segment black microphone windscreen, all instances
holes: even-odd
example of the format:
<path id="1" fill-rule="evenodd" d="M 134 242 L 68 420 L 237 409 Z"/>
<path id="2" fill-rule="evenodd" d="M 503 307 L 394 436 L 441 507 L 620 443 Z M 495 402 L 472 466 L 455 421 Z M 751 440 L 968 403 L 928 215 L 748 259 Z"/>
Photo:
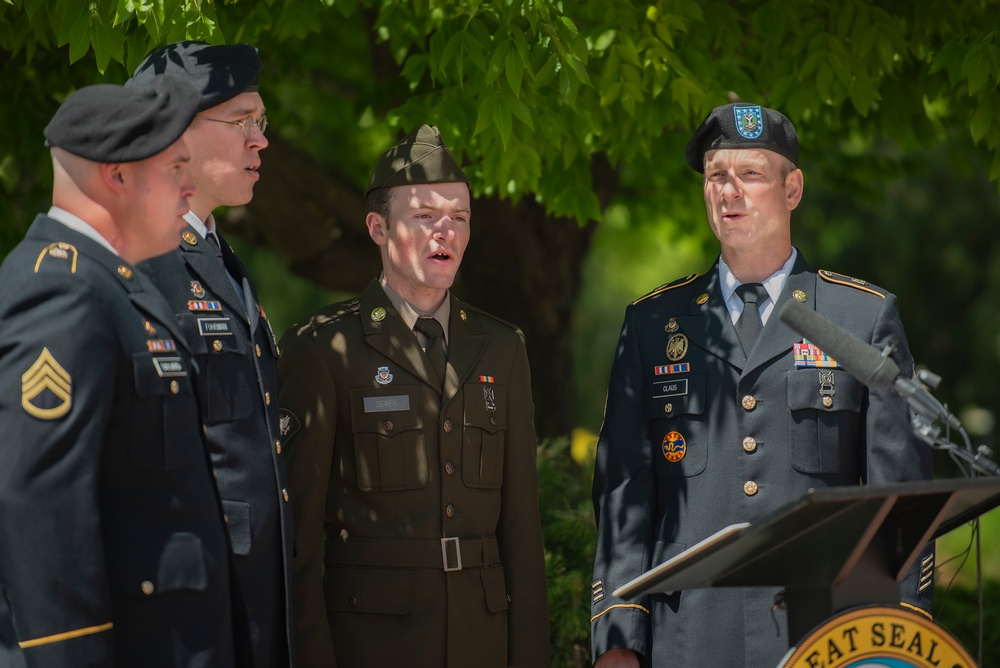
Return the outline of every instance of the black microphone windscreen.
<path id="1" fill-rule="evenodd" d="M 877 349 L 836 325 L 807 306 L 790 300 L 781 309 L 779 313 L 780 320 L 838 362 L 843 368 L 871 389 L 877 391 L 888 389 L 900 374 L 898 366 L 888 357 L 884 357 Z"/>

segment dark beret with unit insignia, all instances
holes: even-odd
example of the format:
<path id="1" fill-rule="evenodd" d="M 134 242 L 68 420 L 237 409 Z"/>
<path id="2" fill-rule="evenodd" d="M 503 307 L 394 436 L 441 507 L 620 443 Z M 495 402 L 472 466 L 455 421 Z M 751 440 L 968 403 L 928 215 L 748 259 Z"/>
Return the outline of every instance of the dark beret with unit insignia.
<path id="1" fill-rule="evenodd" d="M 262 65 L 256 48 L 248 44 L 214 45 L 196 41 L 184 41 L 170 44 L 153 51 L 145 58 L 125 85 L 136 88 L 148 88 L 156 79 L 165 74 L 176 76 L 186 81 L 196 89 L 200 95 L 198 110 L 203 111 L 223 103 L 244 92 L 256 92 L 259 88 L 259 77 Z"/>
<path id="2" fill-rule="evenodd" d="M 794 164 L 798 165 L 798 142 L 795 128 L 786 116 L 775 110 L 757 105 L 741 103 L 733 103 L 714 108 L 695 131 L 686 148 L 685 157 L 691 168 L 702 174 L 704 170 L 704 154 L 710 150 L 755 148 L 773 151 L 787 158 Z"/>
<path id="3" fill-rule="evenodd" d="M 111 84 L 98 84 L 78 89 L 62 103 L 44 130 L 46 146 L 61 148 L 77 156 L 97 162 L 114 163 L 139 161 L 157 154 L 172 144 L 184 133 L 197 111 L 197 97 L 194 90 L 185 82 L 174 77 L 163 77 L 147 90 L 131 89 Z"/>
<path id="4" fill-rule="evenodd" d="M 422 125 L 380 156 L 371 177 L 365 194 L 366 198 L 376 189 L 407 185 L 462 182 L 469 183 L 466 176 L 442 138 L 437 127 L 426 125 Z"/>

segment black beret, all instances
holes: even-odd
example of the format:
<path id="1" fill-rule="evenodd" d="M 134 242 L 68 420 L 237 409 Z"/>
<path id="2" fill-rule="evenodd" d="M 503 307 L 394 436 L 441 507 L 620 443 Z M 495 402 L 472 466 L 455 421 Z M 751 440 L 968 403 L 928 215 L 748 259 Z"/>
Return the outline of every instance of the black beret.
<path id="1" fill-rule="evenodd" d="M 715 108 L 698 127 L 688 144 L 684 155 L 691 168 L 702 174 L 704 170 L 704 156 L 707 151 L 719 149 L 754 148 L 773 151 L 787 158 L 797 166 L 798 160 L 798 141 L 794 126 L 784 115 L 774 109 L 742 103 L 733 103 Z"/>
<path id="2" fill-rule="evenodd" d="M 184 41 L 167 45 L 154 50 L 145 58 L 125 85 L 129 87 L 148 88 L 159 75 L 167 74 L 177 76 L 192 85 L 201 95 L 198 110 L 203 111 L 223 103 L 244 92 L 256 92 L 259 88 L 258 83 L 262 65 L 255 47 L 247 44 L 215 45 L 194 41 Z"/>
<path id="3" fill-rule="evenodd" d="M 47 146 L 61 148 L 73 154 L 96 162 L 111 163 L 139 161 L 157 154 L 175 142 L 187 129 L 197 111 L 197 97 L 194 90 L 183 81 L 174 77 L 163 77 L 149 90 L 137 90 L 111 84 L 99 84 L 81 88 L 70 95 L 58 109 L 44 131 Z"/>
<path id="4" fill-rule="evenodd" d="M 375 189 L 406 185 L 460 182 L 468 183 L 468 179 L 443 140 L 437 127 L 422 125 L 380 156 L 371 177 L 365 194 L 366 199 Z"/>

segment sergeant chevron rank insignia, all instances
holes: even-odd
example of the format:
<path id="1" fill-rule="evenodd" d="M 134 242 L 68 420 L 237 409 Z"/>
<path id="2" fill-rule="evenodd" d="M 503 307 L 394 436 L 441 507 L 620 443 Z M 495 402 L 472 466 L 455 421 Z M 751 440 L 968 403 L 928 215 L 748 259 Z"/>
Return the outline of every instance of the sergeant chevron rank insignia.
<path id="1" fill-rule="evenodd" d="M 22 376 L 22 406 L 27 413 L 37 418 L 47 420 L 60 418 L 70 411 L 72 403 L 72 379 L 69 373 L 56 361 L 47 348 L 43 347 L 41 353 L 32 365 Z"/>

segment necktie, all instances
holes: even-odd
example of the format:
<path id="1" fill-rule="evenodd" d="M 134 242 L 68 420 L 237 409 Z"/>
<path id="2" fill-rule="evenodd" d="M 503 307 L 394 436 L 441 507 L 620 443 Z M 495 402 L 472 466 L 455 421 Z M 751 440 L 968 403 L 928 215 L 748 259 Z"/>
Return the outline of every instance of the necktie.
<path id="1" fill-rule="evenodd" d="M 763 285 L 759 283 L 748 283 L 738 286 L 735 291 L 744 303 L 744 308 L 736 323 L 736 331 L 745 353 L 748 357 L 763 327 L 759 309 L 760 303 L 764 301 L 768 295 Z"/>
<path id="2" fill-rule="evenodd" d="M 425 352 L 440 382 L 444 382 L 446 363 L 446 355 L 444 347 L 444 334 L 442 326 L 436 319 L 429 317 L 419 317 L 413 328 L 427 337 Z"/>

